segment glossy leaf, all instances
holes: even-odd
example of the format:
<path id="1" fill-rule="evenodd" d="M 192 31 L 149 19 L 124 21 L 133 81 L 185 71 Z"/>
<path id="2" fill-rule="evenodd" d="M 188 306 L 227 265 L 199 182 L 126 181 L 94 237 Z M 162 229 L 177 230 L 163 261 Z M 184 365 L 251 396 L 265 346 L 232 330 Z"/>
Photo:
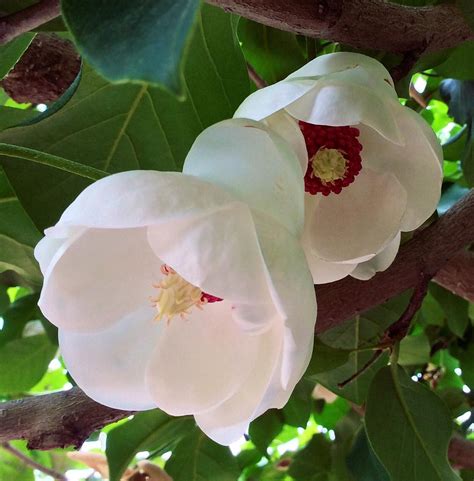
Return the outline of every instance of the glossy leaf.
<path id="1" fill-rule="evenodd" d="M 13 340 L 7 343 L 0 348 L 0 393 L 20 393 L 26 391 L 35 385 L 41 378 L 46 371 L 57 350 L 57 346 L 51 344 L 46 335 L 35 335 L 37 336 L 26 337 Z"/>
<path id="2" fill-rule="evenodd" d="M 183 102 L 161 89 L 147 85 L 111 85 L 88 67 L 84 67 L 80 85 L 71 100 L 59 111 L 35 125 L 11 129 L 0 133 L 0 141 L 40 150 L 99 169 L 111 172 L 138 169 L 181 170 L 184 159 L 195 137 L 206 127 L 218 121 L 231 117 L 239 104 L 249 92 L 249 82 L 244 60 L 233 35 L 230 16 L 221 10 L 204 5 L 190 47 L 190 52 L 184 70 L 187 98 Z M 71 174 L 59 172 L 48 167 L 32 165 L 16 160 L 0 158 L 11 183 L 25 208 L 35 223 L 41 230 L 55 223 L 65 208 L 90 182 Z"/>
<path id="3" fill-rule="evenodd" d="M 400 347 L 399 364 L 404 366 L 417 365 L 421 365 L 427 363 L 430 358 L 430 344 L 426 335 L 423 333 L 421 334 L 413 335 L 405 337 L 400 343 Z"/>
<path id="4" fill-rule="evenodd" d="M 201 432 L 197 428 L 181 440 L 173 451 L 172 455 L 165 465 L 165 469 L 174 481 L 205 481 L 209 480 L 218 481 L 236 481 L 239 476 L 239 472 L 236 460 L 232 455 L 229 448 L 222 446 L 212 441 Z"/>
<path id="5" fill-rule="evenodd" d="M 250 439 L 262 454 L 266 455 L 268 447 L 273 440 L 280 432 L 283 426 L 282 418 L 279 411 L 273 409 L 268 411 L 259 417 L 250 424 L 249 431 Z"/>
<path id="6" fill-rule="evenodd" d="M 80 52 L 98 71 L 111 81 L 116 82 L 137 81 L 160 84 L 175 92 L 181 92 L 183 87 L 182 68 L 197 15 L 199 6 L 199 0 L 143 0 L 138 3 L 121 0 L 113 2 L 97 2 L 93 0 L 62 0 L 61 5 L 64 19 Z"/>
<path id="7" fill-rule="evenodd" d="M 445 405 L 438 396 L 422 385 L 412 381 L 401 367 L 393 366 L 381 369 L 372 382 L 368 396 L 365 419 L 368 437 L 372 447 L 393 481 L 460 481 L 458 477 L 449 465 L 447 458 L 447 450 L 452 430 L 451 418 Z"/>
<path id="8" fill-rule="evenodd" d="M 133 419 L 112 429 L 107 436 L 106 453 L 110 471 L 110 481 L 119 481 L 122 474 L 133 460 L 138 451 L 152 451 L 157 454 L 161 454 L 173 448 L 179 440 L 193 428 L 195 422 L 189 417 L 171 417 L 158 409 L 136 414 Z"/>
<path id="9" fill-rule="evenodd" d="M 468 313 L 468 302 L 465 300 L 453 294 L 449 291 L 438 285 L 433 283 L 430 287 L 430 292 L 440 304 L 445 314 L 447 320 L 447 324 L 450 330 L 458 337 L 463 337 L 469 322 Z"/>

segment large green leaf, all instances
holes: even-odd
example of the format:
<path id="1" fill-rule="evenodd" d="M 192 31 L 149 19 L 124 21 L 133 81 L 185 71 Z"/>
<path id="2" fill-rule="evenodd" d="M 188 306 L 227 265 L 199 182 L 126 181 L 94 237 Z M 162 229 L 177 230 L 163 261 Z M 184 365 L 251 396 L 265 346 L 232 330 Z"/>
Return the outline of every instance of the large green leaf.
<path id="1" fill-rule="evenodd" d="M 172 456 L 166 464 L 165 469 L 175 481 L 236 481 L 239 476 L 239 472 L 236 460 L 232 455 L 228 448 L 215 443 L 198 430 L 196 429 L 187 436 L 181 440 L 173 451 Z"/>
<path id="2" fill-rule="evenodd" d="M 146 450 L 156 452 L 160 454 L 171 449 L 195 424 L 191 417 L 171 417 L 158 409 L 138 414 L 131 420 L 112 429 L 107 436 L 106 453 L 110 471 L 110 481 L 119 481 L 122 474 L 132 461 L 137 452 Z"/>
<path id="3" fill-rule="evenodd" d="M 0 393 L 20 393 L 26 391 L 35 385 L 41 378 L 46 371 L 57 350 L 57 346 L 53 345 L 45 335 L 37 335 L 29 337 L 21 338 L 9 342 L 0 348 Z"/>
<path id="4" fill-rule="evenodd" d="M 447 458 L 447 450 L 452 431 L 451 417 L 447 408 L 438 396 L 421 384 L 412 381 L 402 368 L 397 365 L 381 369 L 374 379 L 369 392 L 365 418 L 368 437 L 374 451 L 388 472 L 392 481 L 456 481 L 460 479 L 450 467 Z"/>
<path id="5" fill-rule="evenodd" d="M 0 272 L 7 270 L 13 270 L 19 274 L 26 280 L 35 284 L 40 284 L 41 280 L 41 274 L 37 263 L 33 254 L 33 249 L 41 236 L 33 223 L 24 210 L 10 185 L 2 168 L 0 166 Z"/>
<path id="6" fill-rule="evenodd" d="M 34 37 L 34 33 L 24 33 L 18 37 L 6 44 L 7 45 L 0 46 L 0 80 L 3 79 L 14 66 L 18 60 L 22 55 L 29 45 Z"/>
<path id="7" fill-rule="evenodd" d="M 32 468 L 28 466 L 21 460 L 13 454 L 4 450 L 0 445 L 0 481 L 35 481 L 34 473 Z M 15 449 L 22 450 L 24 443 L 20 441 L 15 441 L 11 443 Z"/>
<path id="8" fill-rule="evenodd" d="M 33 125 L 11 129 L 0 133 L 0 142 L 23 145 L 110 172 L 138 169 L 181 170 L 184 159 L 194 139 L 206 127 L 220 120 L 231 117 L 239 104 L 249 92 L 249 81 L 243 57 L 233 33 L 230 16 L 221 10 L 204 5 L 190 47 L 190 52 L 184 70 L 187 97 L 184 102 L 161 89 L 144 84 L 112 85 L 89 68 L 84 68 L 80 84 L 74 96 L 61 110 L 40 122 Z M 23 205 L 37 226 L 42 229 L 55 223 L 64 209 L 90 181 L 47 167 L 1 157 L 10 181 Z"/>
<path id="9" fill-rule="evenodd" d="M 444 312 L 447 320 L 447 325 L 453 333 L 459 337 L 463 337 L 465 331 L 469 323 L 468 310 L 469 302 L 455 295 L 437 284 L 432 283 L 430 286 L 430 292 L 440 305 Z"/>
<path id="10" fill-rule="evenodd" d="M 448 58 L 441 64 L 435 67 L 436 72 L 444 77 L 460 79 L 461 80 L 474 80 L 474 65 L 472 61 L 474 53 L 474 41 L 469 41 L 461 44 L 452 50 Z"/>
<path id="11" fill-rule="evenodd" d="M 250 424 L 249 431 L 250 438 L 254 445 L 259 449 L 261 453 L 266 455 L 268 447 L 275 437 L 279 434 L 283 427 L 282 417 L 280 412 L 274 409 L 271 409 L 259 417 Z"/>
<path id="12" fill-rule="evenodd" d="M 316 434 L 311 440 L 305 448 L 296 455 L 290 466 L 289 473 L 295 481 L 329 481 L 329 474 L 331 470 L 331 444 L 320 434 Z"/>
<path id="13" fill-rule="evenodd" d="M 63 16 L 79 50 L 94 67 L 108 79 L 115 82 L 134 81 L 148 82 L 161 84 L 176 92 L 181 92 L 183 83 L 182 67 L 199 6 L 199 0 L 142 0 L 138 2 L 131 2 L 127 0 L 120 0 L 112 2 L 98 2 L 94 0 L 61 0 Z"/>
<path id="14" fill-rule="evenodd" d="M 238 35 L 241 42 L 243 51 L 246 58 L 249 63 L 264 80 L 269 83 L 275 83 L 282 79 L 303 65 L 306 60 L 303 50 L 298 42 L 296 35 L 263 25 L 248 19 L 241 18 L 238 27 Z"/>

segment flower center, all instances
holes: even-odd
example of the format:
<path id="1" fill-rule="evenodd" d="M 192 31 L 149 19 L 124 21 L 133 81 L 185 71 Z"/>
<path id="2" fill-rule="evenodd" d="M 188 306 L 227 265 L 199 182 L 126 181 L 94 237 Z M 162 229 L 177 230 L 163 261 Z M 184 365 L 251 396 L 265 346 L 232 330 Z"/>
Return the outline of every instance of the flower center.
<path id="1" fill-rule="evenodd" d="M 161 271 L 164 276 L 158 285 L 154 285 L 158 290 L 158 295 L 151 300 L 157 311 L 155 319 L 159 321 L 165 318 L 169 323 L 173 317 L 178 315 L 182 318 L 189 314 L 189 309 L 195 306 L 201 310 L 204 304 L 222 301 L 222 299 L 204 292 L 198 287 L 190 283 L 178 274 L 170 267 L 165 264 L 161 265 Z"/>
<path id="2" fill-rule="evenodd" d="M 305 191 L 313 195 L 320 193 L 326 196 L 332 192 L 337 194 L 341 192 L 343 188 L 351 184 L 362 168 L 360 152 L 362 151 L 362 146 L 358 140 L 360 133 L 358 129 L 348 126 L 338 127 L 315 125 L 300 121 L 299 125 L 305 139 L 309 159 L 307 171 L 305 175 Z"/>

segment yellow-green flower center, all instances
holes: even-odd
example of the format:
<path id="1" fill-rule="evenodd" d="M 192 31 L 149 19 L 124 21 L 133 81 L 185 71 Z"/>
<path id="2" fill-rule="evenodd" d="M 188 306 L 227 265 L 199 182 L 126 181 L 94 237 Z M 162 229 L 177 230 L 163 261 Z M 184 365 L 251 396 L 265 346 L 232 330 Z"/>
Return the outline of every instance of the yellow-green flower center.
<path id="1" fill-rule="evenodd" d="M 347 161 L 340 151 L 336 149 L 320 148 L 311 159 L 310 162 L 312 166 L 312 175 L 319 178 L 325 183 L 332 182 L 339 179 L 343 179 L 345 175 Z"/>

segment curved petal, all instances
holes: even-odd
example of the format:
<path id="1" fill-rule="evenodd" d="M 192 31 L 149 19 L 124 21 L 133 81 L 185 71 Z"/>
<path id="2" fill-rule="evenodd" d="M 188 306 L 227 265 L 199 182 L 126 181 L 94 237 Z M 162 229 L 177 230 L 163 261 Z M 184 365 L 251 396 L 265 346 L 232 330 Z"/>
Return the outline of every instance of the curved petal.
<path id="1" fill-rule="evenodd" d="M 116 409 L 131 410 L 144 410 L 154 408 L 156 404 L 148 391 L 145 382 L 145 369 L 159 337 L 162 324 L 154 321 L 155 312 L 153 308 L 145 306 L 119 320 L 112 326 L 100 332 L 86 333 L 77 333 L 59 329 L 59 340 L 61 352 L 67 367 L 73 378 L 89 397 L 100 403 Z"/>
<path id="2" fill-rule="evenodd" d="M 319 56 L 291 74 L 287 78 L 296 78 L 314 76 L 320 76 L 354 69 L 359 67 L 368 72 L 372 78 L 379 82 L 384 82 L 393 87 L 393 81 L 387 69 L 378 61 L 371 57 L 362 54 L 350 52 L 338 52 Z"/>
<path id="3" fill-rule="evenodd" d="M 182 218 L 196 218 L 204 215 L 218 206 L 232 204 L 236 200 L 218 187 L 195 177 L 175 172 L 142 171 L 121 172 L 104 178 L 88 186 L 64 212 L 55 228 L 62 226 L 80 226 L 102 228 L 133 228 L 154 225 L 164 225 L 171 220 Z"/>
<path id="4" fill-rule="evenodd" d="M 81 331 L 100 330 L 105 328 L 141 306 L 149 305 L 149 298 L 153 293 L 153 285 L 156 281 L 161 262 L 149 247 L 144 229 L 86 229 L 63 244 L 49 264 L 39 302 L 39 306 L 46 318 L 59 327 L 70 330 Z"/>
<path id="5" fill-rule="evenodd" d="M 45 236 L 38 243 L 35 247 L 34 251 L 34 255 L 39 264 L 43 277 L 47 271 L 50 264 L 56 254 L 61 248 L 67 240 L 66 238 L 56 238 Z"/>
<path id="6" fill-rule="evenodd" d="M 242 304 L 271 302 L 267 284 L 266 273 L 252 217 L 247 206 L 242 203 L 237 202 L 217 209 L 201 218 L 170 221 L 164 226 L 151 226 L 148 230 L 149 243 L 159 258 L 178 272 L 185 279 L 208 293 L 226 300 Z"/>
<path id="7" fill-rule="evenodd" d="M 315 87 L 315 80 L 311 78 L 306 79 L 300 79 L 289 81 L 283 80 L 274 84 L 254 92 L 245 99 L 235 112 L 234 117 L 251 119 L 260 121 L 286 107 L 293 102 L 300 98 Z"/>
<path id="8" fill-rule="evenodd" d="M 308 163 L 308 155 L 305 141 L 297 121 L 289 115 L 283 110 L 281 110 L 265 119 L 265 123 L 273 130 L 288 142 L 293 148 L 298 158 L 302 172 L 303 178 L 306 172 Z"/>
<path id="9" fill-rule="evenodd" d="M 231 119 L 217 123 L 203 131 L 198 137 L 191 148 L 184 163 L 183 172 L 200 178 L 217 185 L 237 199 L 248 204 L 254 210 L 267 213 L 295 234 L 300 234 L 303 226 L 303 179 L 297 157 L 291 146 L 263 124 L 244 119 Z M 299 133 L 300 139 L 304 143 L 303 135 Z"/>
<path id="10" fill-rule="evenodd" d="M 267 334 L 255 335 L 245 333 L 233 321 L 231 315 L 232 305 L 225 301 L 205 305 L 202 310 L 193 310 L 187 319 L 173 319 L 164 329 L 146 371 L 146 381 L 158 406 L 169 414 L 179 415 L 200 413 L 220 405 L 241 389 L 242 385 L 255 367 L 260 351 L 264 348 L 263 344 L 267 339 Z"/>
<path id="11" fill-rule="evenodd" d="M 400 244 L 401 236 L 399 232 L 392 241 L 378 254 L 368 261 L 358 264 L 355 269 L 351 272 L 351 276 L 361 280 L 367 280 L 374 276 L 378 272 L 386 270 L 392 263 L 396 257 Z"/>
<path id="12" fill-rule="evenodd" d="M 389 173 L 378 173 L 367 168 L 363 168 L 352 184 L 345 188 L 337 195 L 321 196 L 317 199 L 313 218 L 308 220 L 309 241 L 314 253 L 319 257 L 327 261 L 338 262 L 357 261 L 369 258 L 380 252 L 394 237 L 400 229 L 400 222 L 405 212 L 407 200 L 407 194 L 395 176 Z"/>
<path id="13" fill-rule="evenodd" d="M 401 231 L 411 231 L 420 226 L 435 210 L 440 197 L 443 174 L 441 165 L 443 157 L 442 149 L 434 133 L 426 123 L 421 116 L 406 107 L 398 106 L 394 111 L 395 118 L 401 131 L 405 144 L 401 146 L 392 144 L 379 136 L 374 130 L 364 126 L 360 127 L 360 141 L 363 146 L 362 154 L 363 164 L 381 172 L 390 172 L 396 176 L 407 192 L 408 196 L 407 209 L 401 223 Z"/>
<path id="14" fill-rule="evenodd" d="M 318 125 L 341 126 L 365 124 L 371 127 L 392 142 L 399 144 L 403 142 L 399 129 L 393 114 L 393 104 L 399 101 L 382 94 L 378 95 L 374 88 L 363 82 L 357 82 L 358 78 L 353 75 L 354 78 L 350 78 L 348 73 L 344 76 L 334 74 L 316 81 L 314 88 L 286 107 L 286 111 L 295 118 L 310 123 Z"/>
<path id="15" fill-rule="evenodd" d="M 234 395 L 213 409 L 195 415 L 196 422 L 205 433 L 216 442 L 227 445 L 236 440 L 247 430 L 250 422 L 254 419 L 261 403 L 272 382 L 276 383 L 281 391 L 280 373 L 281 357 L 282 326 L 275 324 L 271 330 L 259 336 L 261 343 L 257 356 L 253 361 L 253 367 L 244 383 Z M 285 402 L 281 402 L 273 407 L 282 407 Z"/>

